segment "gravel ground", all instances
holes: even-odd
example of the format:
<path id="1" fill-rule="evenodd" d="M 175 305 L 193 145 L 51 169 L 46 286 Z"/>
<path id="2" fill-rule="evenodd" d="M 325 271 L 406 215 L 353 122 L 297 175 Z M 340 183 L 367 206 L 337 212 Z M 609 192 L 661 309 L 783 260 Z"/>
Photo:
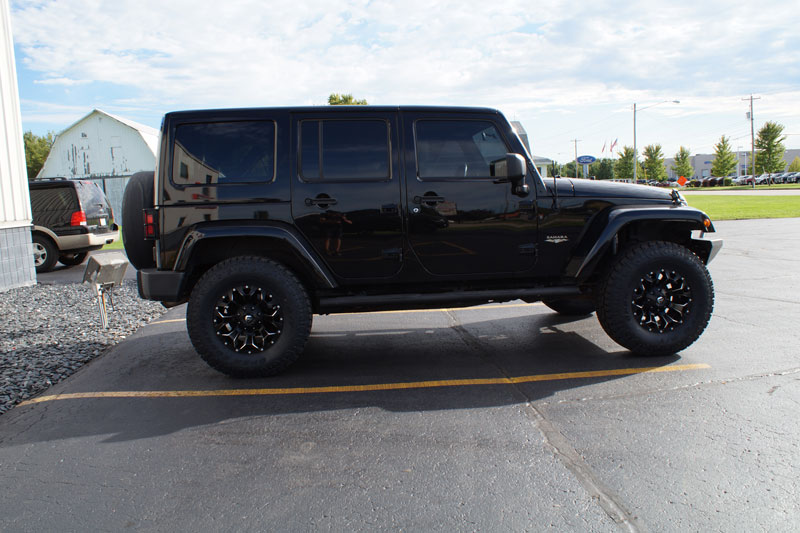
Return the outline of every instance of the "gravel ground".
<path id="1" fill-rule="evenodd" d="M 0 308 L 3 316 L 0 322 L 0 413 L 7 411 L 20 402 L 67 378 L 82 366 L 125 338 L 139 328 L 164 313 L 166 309 L 160 303 L 139 299 L 135 281 L 128 280 L 113 290 L 113 307 L 109 306 L 108 315 L 109 329 L 102 329 L 96 297 L 88 284 L 40 285 L 9 290 L 0 294 Z"/>

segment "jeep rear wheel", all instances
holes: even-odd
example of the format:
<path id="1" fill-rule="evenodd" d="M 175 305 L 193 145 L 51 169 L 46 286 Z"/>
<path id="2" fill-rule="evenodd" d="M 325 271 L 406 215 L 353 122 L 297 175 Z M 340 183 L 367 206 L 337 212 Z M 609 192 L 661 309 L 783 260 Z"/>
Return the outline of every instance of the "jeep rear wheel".
<path id="1" fill-rule="evenodd" d="M 226 260 L 214 266 L 201 277 L 191 295 L 187 310 L 187 326 L 191 340 L 196 350 L 209 365 L 222 372 L 237 377 L 260 377 L 278 374 L 295 361 L 300 355 L 309 336 L 312 320 L 312 311 L 307 293 L 296 277 L 283 266 L 271 260 L 257 257 L 238 257 Z"/>
<path id="2" fill-rule="evenodd" d="M 696 255 L 684 247 L 674 243 L 658 241 L 635 245 L 623 252 L 611 267 L 606 280 L 598 295 L 598 318 L 603 328 L 613 340 L 637 354 L 658 356 L 676 353 L 692 344 L 704 330 L 710 318 L 714 300 L 713 284 L 706 268 Z"/>

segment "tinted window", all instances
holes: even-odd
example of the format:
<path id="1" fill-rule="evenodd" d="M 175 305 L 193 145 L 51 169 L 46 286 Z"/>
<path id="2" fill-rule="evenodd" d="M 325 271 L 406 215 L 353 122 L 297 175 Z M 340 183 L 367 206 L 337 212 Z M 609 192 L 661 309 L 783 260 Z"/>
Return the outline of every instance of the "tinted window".
<path id="1" fill-rule="evenodd" d="M 388 124 L 382 120 L 327 120 L 323 121 L 301 121 L 301 176 L 308 180 L 381 180 L 390 178 L 390 158 Z"/>
<path id="2" fill-rule="evenodd" d="M 504 162 L 507 148 L 498 131 L 490 122 L 461 120 L 422 120 L 415 123 L 417 164 L 420 178 L 488 178 L 494 176 L 494 165 L 498 162 Z"/>
<path id="3" fill-rule="evenodd" d="M 274 175 L 275 143 L 275 124 L 271 121 L 247 121 L 245 122 L 218 122 L 180 125 L 176 129 L 172 178 L 174 183 L 181 185 L 207 185 L 233 183 L 242 183 L 271 181 Z"/>
<path id="4" fill-rule="evenodd" d="M 71 212 L 77 210 L 77 205 L 76 196 L 72 187 L 36 188 L 30 189 L 31 205 L 34 216 L 38 213 L 56 211 L 67 211 Z"/>
<path id="5" fill-rule="evenodd" d="M 88 215 L 99 212 L 102 208 L 104 210 L 108 208 L 108 202 L 106 196 L 96 183 L 79 181 L 75 183 L 77 192 L 82 206 Z"/>

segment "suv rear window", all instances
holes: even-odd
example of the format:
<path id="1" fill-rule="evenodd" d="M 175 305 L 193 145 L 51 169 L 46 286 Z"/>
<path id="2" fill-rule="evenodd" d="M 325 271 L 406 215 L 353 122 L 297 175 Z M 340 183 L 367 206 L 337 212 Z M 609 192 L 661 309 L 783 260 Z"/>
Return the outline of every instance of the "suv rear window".
<path id="1" fill-rule="evenodd" d="M 186 186 L 197 185 L 203 186 L 239 183 L 267 182 L 273 180 L 275 171 L 276 126 L 273 121 L 239 121 L 229 122 L 198 123 L 179 125 L 176 130 L 173 157 L 172 178 L 173 184 Z"/>
<path id="2" fill-rule="evenodd" d="M 108 209 L 108 202 L 106 196 L 97 184 L 90 182 L 76 181 L 75 186 L 80 202 L 82 208 L 86 213 L 90 217 L 95 214 Z"/>

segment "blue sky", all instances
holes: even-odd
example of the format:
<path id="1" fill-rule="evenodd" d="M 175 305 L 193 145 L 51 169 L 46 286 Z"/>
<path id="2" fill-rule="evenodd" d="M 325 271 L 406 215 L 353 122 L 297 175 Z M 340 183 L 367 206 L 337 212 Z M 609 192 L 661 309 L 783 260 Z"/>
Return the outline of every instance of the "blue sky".
<path id="1" fill-rule="evenodd" d="M 795 2 L 766 0 L 759 2 L 676 0 L 658 5 L 651 2 L 498 1 L 302 1 L 117 0 L 113 3 L 96 0 L 10 0 L 24 130 L 40 133 L 60 131 L 96 107 L 157 128 L 165 111 L 194 108 L 325 104 L 330 92 L 351 93 L 372 103 L 494 106 L 526 127 L 535 154 L 566 162 L 574 157 L 574 139 L 578 139 L 578 153 L 603 156 L 602 148 L 618 138 L 618 147 L 633 144 L 633 102 L 637 103 L 637 146 L 660 142 L 668 158 L 683 144 L 694 153 L 710 153 L 722 134 L 728 136 L 734 149 L 750 147 L 747 97 L 754 93 L 756 130 L 768 119 L 784 124 L 788 148 L 800 148 L 800 15 Z"/>

